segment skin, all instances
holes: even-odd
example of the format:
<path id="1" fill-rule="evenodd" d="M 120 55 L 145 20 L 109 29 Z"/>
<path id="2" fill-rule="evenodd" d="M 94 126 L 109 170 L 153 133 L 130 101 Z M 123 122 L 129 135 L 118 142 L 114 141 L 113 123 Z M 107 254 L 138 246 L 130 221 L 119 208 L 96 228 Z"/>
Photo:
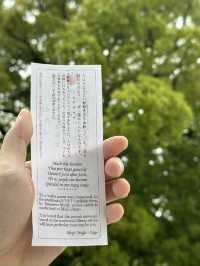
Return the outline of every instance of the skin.
<path id="1" fill-rule="evenodd" d="M 63 247 L 31 247 L 32 233 L 31 214 L 34 198 L 34 188 L 31 176 L 31 162 L 26 162 L 27 147 L 30 142 L 32 134 L 32 124 L 31 115 L 28 110 L 22 110 L 11 128 L 6 135 L 0 150 L 0 239 L 0 266 L 47 266 L 59 255 L 64 251 Z M 120 177 L 123 173 L 124 167 L 122 162 L 117 156 L 128 147 L 128 142 L 126 138 L 122 136 L 116 136 L 105 140 L 103 146 L 105 162 L 105 170 L 106 180 L 105 185 L 106 189 L 107 209 L 107 223 L 110 224 L 117 222 L 123 217 L 124 210 L 121 204 L 114 202 L 120 198 L 124 198 L 129 194 L 130 186 L 126 179 Z"/>

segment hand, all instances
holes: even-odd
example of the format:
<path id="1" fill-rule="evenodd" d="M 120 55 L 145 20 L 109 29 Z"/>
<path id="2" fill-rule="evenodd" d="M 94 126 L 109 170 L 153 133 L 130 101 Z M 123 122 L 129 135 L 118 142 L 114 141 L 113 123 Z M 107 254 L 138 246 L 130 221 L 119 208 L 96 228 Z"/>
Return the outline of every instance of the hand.
<path id="1" fill-rule="evenodd" d="M 26 162 L 27 145 L 29 144 L 32 134 L 32 124 L 30 111 L 22 110 L 19 115 L 15 123 L 5 136 L 0 152 L 0 266 L 41 266 L 45 266 L 50 264 L 64 249 L 63 247 L 31 247 L 32 233 L 31 212 L 34 199 L 34 187 L 32 182 L 30 162 Z M 120 152 L 127 148 L 128 143 L 126 137 L 113 137 L 104 141 L 105 175 L 106 173 L 106 192 L 107 202 L 110 203 L 116 200 L 127 196 L 130 189 L 129 183 L 123 178 L 113 179 L 121 176 L 123 172 L 123 165 L 120 159 L 116 157 Z M 119 203 L 113 203 L 107 206 L 107 224 L 115 223 L 120 220 L 124 213 L 123 208 Z"/>

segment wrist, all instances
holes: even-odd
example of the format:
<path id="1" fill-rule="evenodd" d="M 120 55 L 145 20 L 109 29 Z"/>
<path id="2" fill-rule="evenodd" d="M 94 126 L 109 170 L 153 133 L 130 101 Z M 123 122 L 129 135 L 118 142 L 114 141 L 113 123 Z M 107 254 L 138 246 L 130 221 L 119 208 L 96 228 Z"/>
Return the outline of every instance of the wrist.
<path id="1" fill-rule="evenodd" d="M 15 256 L 13 256 L 9 254 L 1 256 L 0 257 L 0 266 L 22 266 L 20 258 L 19 258 Z"/>
<path id="2" fill-rule="evenodd" d="M 20 245 L 19 245 L 15 247 L 5 247 L 0 249 L 0 266 L 22 266 L 22 254 Z"/>

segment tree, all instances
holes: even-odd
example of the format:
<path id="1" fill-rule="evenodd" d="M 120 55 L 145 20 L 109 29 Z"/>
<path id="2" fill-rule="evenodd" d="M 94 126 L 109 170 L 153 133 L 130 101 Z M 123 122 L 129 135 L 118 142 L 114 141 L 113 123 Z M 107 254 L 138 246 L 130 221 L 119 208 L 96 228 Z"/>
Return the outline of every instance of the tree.
<path id="1" fill-rule="evenodd" d="M 10 122 L 21 107 L 29 105 L 30 83 L 30 75 L 29 70 L 31 61 L 47 63 L 64 64 L 101 64 L 103 71 L 104 105 L 104 121 L 105 137 L 115 134 L 125 134 L 129 139 L 129 150 L 121 156 L 127 166 L 125 172 L 133 186 L 133 191 L 126 203 L 126 216 L 122 222 L 109 228 L 110 247 L 76 248 L 68 248 L 52 265 L 86 266 L 90 265 L 151 266 L 195 266 L 200 264 L 199 248 L 200 244 L 200 218 L 199 205 L 200 177 L 200 125 L 199 121 L 200 109 L 200 31 L 199 0 L 186 0 L 180 1 L 168 0 L 125 0 L 121 1 L 111 0 L 82 0 L 43 1 L 15 0 L 11 6 L 7 6 L 8 1 L 0 1 L 0 32 L 1 36 L 0 49 L 0 139 L 5 134 Z"/>

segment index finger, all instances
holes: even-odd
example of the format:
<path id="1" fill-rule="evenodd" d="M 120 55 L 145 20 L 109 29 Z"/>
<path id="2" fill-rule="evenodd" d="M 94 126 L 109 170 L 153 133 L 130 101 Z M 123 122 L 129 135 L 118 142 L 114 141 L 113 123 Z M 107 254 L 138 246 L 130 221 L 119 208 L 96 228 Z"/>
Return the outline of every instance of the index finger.
<path id="1" fill-rule="evenodd" d="M 122 136 L 116 136 L 109 138 L 105 140 L 104 140 L 103 144 L 103 148 L 104 158 L 106 160 L 112 157 L 115 157 L 122 152 L 128 147 L 128 139 L 126 137 Z M 26 162 L 26 166 L 30 168 L 31 163 L 30 162 Z"/>
<path id="2" fill-rule="evenodd" d="M 125 150 L 128 146 L 128 139 L 126 137 L 122 136 L 116 136 L 109 138 L 105 140 L 104 141 L 103 145 L 104 159 L 106 160 L 112 157 L 118 156 L 117 155 Z"/>

